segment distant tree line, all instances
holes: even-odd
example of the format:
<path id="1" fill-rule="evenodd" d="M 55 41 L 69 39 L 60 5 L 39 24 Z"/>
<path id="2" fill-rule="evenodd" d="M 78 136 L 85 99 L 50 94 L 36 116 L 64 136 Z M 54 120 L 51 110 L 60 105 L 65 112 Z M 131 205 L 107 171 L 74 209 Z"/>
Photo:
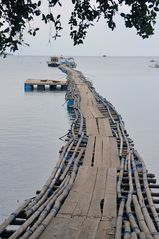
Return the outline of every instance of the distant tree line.
<path id="1" fill-rule="evenodd" d="M 116 26 L 115 18 L 116 14 L 120 15 L 123 18 L 126 28 L 136 28 L 137 34 L 143 38 L 147 38 L 154 34 L 154 27 L 159 9 L 159 0 L 89 0 L 72 0 L 73 10 L 70 16 L 69 22 L 70 28 L 70 35 L 73 40 L 74 45 L 82 44 L 86 36 L 89 27 L 100 20 L 101 17 L 104 17 L 106 23 L 110 29 L 114 30 Z M 28 34 L 35 36 L 39 28 L 37 27 L 32 27 L 32 23 L 37 17 L 41 19 L 42 22 L 52 24 L 54 27 L 54 33 L 52 37 L 56 38 L 60 36 L 60 31 L 62 30 L 61 17 L 60 13 L 56 15 L 54 9 L 58 4 L 61 8 L 63 0 L 0 0 L 0 53 L 3 54 L 8 49 L 14 52 L 14 51 L 18 50 L 19 46 L 24 44 L 28 45 L 24 39 L 24 34 L 27 30 Z M 42 2 L 48 4 L 48 12 L 44 13 L 42 5 Z M 122 6 L 126 6 L 123 9 Z"/>

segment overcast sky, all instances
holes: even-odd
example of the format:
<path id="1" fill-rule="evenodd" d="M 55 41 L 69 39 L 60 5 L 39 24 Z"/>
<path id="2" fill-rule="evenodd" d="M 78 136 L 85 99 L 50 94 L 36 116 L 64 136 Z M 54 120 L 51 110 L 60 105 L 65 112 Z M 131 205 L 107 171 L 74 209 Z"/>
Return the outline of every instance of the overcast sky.
<path id="1" fill-rule="evenodd" d="M 25 40 L 30 44 L 30 47 L 21 47 L 18 54 L 27 55 L 61 55 L 84 56 L 100 56 L 104 54 L 111 56 L 159 56 L 159 34 L 158 23 L 156 26 L 155 35 L 149 38 L 144 40 L 135 33 L 137 32 L 133 29 L 129 29 L 125 28 L 123 20 L 118 16 L 116 20 L 117 28 L 113 31 L 109 30 L 104 21 L 105 20 L 100 20 L 96 25 L 89 30 L 86 38 L 83 45 L 77 46 L 73 46 L 73 42 L 69 35 L 69 27 L 67 23 L 69 18 L 69 13 L 71 10 L 71 4 L 67 0 L 67 7 L 65 3 L 60 10 L 63 17 L 63 26 L 62 37 L 56 40 L 52 40 L 50 45 L 49 42 L 49 27 L 39 21 L 36 22 L 40 26 L 40 30 L 36 37 L 29 37 L 27 33 L 25 36 Z"/>

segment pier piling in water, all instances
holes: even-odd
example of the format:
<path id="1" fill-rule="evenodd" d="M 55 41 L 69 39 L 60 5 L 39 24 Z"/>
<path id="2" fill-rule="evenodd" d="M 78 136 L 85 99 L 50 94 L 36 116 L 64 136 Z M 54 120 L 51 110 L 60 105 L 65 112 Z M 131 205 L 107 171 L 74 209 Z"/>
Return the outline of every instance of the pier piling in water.
<path id="1" fill-rule="evenodd" d="M 34 86 L 26 83 L 24 85 L 24 91 L 26 92 L 30 92 L 34 90 Z"/>
<path id="2" fill-rule="evenodd" d="M 29 79 L 25 81 L 24 86 L 24 91 L 27 92 L 34 91 L 32 90 L 37 89 L 39 91 L 45 91 L 45 89 L 49 87 L 50 91 L 59 90 L 67 90 L 68 84 L 67 80 L 41 80 Z"/>
<path id="3" fill-rule="evenodd" d="M 45 85 L 40 85 L 42 84 L 38 85 L 37 86 L 37 91 L 45 91 Z"/>

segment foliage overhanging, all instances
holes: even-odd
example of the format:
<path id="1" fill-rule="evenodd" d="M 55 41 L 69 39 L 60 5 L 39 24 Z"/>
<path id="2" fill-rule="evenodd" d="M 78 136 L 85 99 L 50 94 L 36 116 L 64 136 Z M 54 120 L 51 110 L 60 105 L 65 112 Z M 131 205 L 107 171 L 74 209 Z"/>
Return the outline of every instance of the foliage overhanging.
<path id="1" fill-rule="evenodd" d="M 92 0 L 72 0 L 73 8 L 69 21 L 70 29 L 70 35 L 73 40 L 74 45 L 81 44 L 85 38 L 87 33 L 88 28 L 101 18 L 103 16 L 109 28 L 113 30 L 115 29 L 116 25 L 114 18 L 117 13 L 124 19 L 125 25 L 128 29 L 134 27 L 136 30 L 138 35 L 143 38 L 147 38 L 154 34 L 154 26 L 156 22 L 157 13 L 159 10 L 159 0 Z M 28 44 L 24 42 L 24 34 L 26 30 L 31 35 L 35 36 L 39 28 L 31 26 L 35 18 L 39 18 L 47 24 L 53 24 L 55 30 L 54 39 L 60 36 L 60 31 L 62 30 L 61 19 L 61 14 L 55 15 L 54 13 L 54 9 L 56 5 L 62 6 L 62 0 L 0 0 L 0 53 L 3 55 L 7 48 L 14 52 L 14 51 L 18 50 L 19 46 L 23 44 Z M 42 1 L 47 3 L 48 5 L 49 12 L 44 14 L 42 6 Z M 121 6 L 124 6 L 125 12 L 122 10 Z"/>

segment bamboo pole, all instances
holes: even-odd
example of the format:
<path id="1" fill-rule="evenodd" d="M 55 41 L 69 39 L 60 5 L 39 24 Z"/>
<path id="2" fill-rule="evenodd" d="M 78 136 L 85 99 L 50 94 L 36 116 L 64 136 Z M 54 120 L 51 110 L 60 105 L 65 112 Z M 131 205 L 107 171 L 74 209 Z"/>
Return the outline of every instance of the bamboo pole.
<path id="1" fill-rule="evenodd" d="M 130 236 L 130 239 L 138 239 L 137 234 L 134 232 L 132 232 Z"/>
<path id="2" fill-rule="evenodd" d="M 42 197 L 46 192 L 47 191 L 50 184 L 51 184 L 52 180 L 55 176 L 57 172 L 60 168 L 62 162 L 65 154 L 66 154 L 66 152 L 71 143 L 72 143 L 73 139 L 71 138 L 66 144 L 63 149 L 62 154 L 61 152 L 60 157 L 53 171 L 43 187 L 42 188 L 42 189 L 38 195 L 34 200 L 34 201 L 30 203 L 26 209 L 26 212 L 34 206 Z"/>
<path id="3" fill-rule="evenodd" d="M 141 232 L 138 234 L 139 238 L 140 239 L 146 239 L 145 233 L 143 232 Z"/>
<path id="4" fill-rule="evenodd" d="M 0 225 L 0 235 L 8 225 L 16 218 L 21 211 L 23 211 L 32 199 L 29 199 L 27 200 L 18 208 L 17 208 L 15 212 L 11 213 L 9 217 Z"/>
<path id="5" fill-rule="evenodd" d="M 148 227 L 151 234 L 152 235 L 154 235 L 154 238 L 159 238 L 159 235 L 149 214 L 145 205 L 144 200 L 142 193 L 140 184 L 139 179 L 138 173 L 136 167 L 134 159 L 134 155 L 132 153 L 132 162 L 133 168 L 135 179 L 137 193 L 139 200 L 139 204 L 144 217 L 144 219 Z M 133 199 L 136 200 L 138 199 Z M 145 234 L 146 236 L 146 233 Z"/>
<path id="6" fill-rule="evenodd" d="M 126 204 L 126 209 L 127 213 L 130 223 L 131 226 L 134 232 L 136 232 L 138 234 L 140 231 L 135 219 L 135 218 L 132 213 L 131 207 L 131 203 L 132 199 L 133 189 L 132 176 L 131 165 L 130 160 L 132 152 L 130 151 L 128 156 L 129 156 L 128 160 L 128 164 L 129 180 L 129 192 Z"/>
<path id="7" fill-rule="evenodd" d="M 50 201 L 53 200 L 54 197 L 61 192 L 62 188 L 61 190 L 60 186 L 56 193 L 57 194 L 53 195 L 49 198 L 48 199 L 45 203 L 43 203 L 41 207 L 35 212 L 34 212 L 32 216 L 30 216 L 28 220 L 18 228 L 16 232 L 9 238 L 11 239 L 15 239 L 19 238 L 19 237 L 34 221 L 35 220 L 36 220 L 42 211 L 46 209 L 45 208 Z M 64 182 L 65 184 L 65 181 Z"/>
<path id="8" fill-rule="evenodd" d="M 61 195 L 58 197 L 53 207 L 50 212 L 47 216 L 35 231 L 30 237 L 30 239 L 34 239 L 38 238 L 50 222 L 51 221 L 53 217 L 55 217 L 60 207 L 62 202 L 66 197 L 70 190 L 76 177 L 76 175 L 78 168 L 78 163 L 80 158 L 78 158 L 76 162 L 76 164 L 74 164 L 74 169 L 72 171 L 70 180 L 68 184 L 65 188 Z M 81 152 L 81 156 L 83 153 L 84 152 Z"/>
<path id="9" fill-rule="evenodd" d="M 61 187 L 61 189 L 57 194 L 56 192 L 54 198 L 52 198 L 52 200 L 48 203 L 46 207 L 43 211 L 38 219 L 30 229 L 30 230 L 25 233 L 21 238 L 22 239 L 27 239 L 40 225 L 46 217 L 47 215 L 50 211 L 53 205 L 58 197 L 63 191 L 68 184 L 70 179 L 70 175 L 67 175 L 67 176 L 64 181 L 66 181 L 63 187 Z M 84 152 L 84 148 L 83 150 L 82 148 L 76 160 L 72 171 L 74 171 L 75 175 L 77 173 L 79 160 L 80 160 Z"/>
<path id="10" fill-rule="evenodd" d="M 146 167 L 144 161 L 139 155 L 137 151 L 134 151 L 135 156 L 141 161 L 143 170 L 143 178 L 144 186 L 146 194 L 150 208 L 155 222 L 156 222 L 157 228 L 159 231 L 159 218 L 154 204 L 153 201 L 151 193 L 148 182 L 147 177 L 147 172 Z"/>
<path id="11" fill-rule="evenodd" d="M 83 132 L 77 144 L 71 157 L 69 160 L 69 161 L 63 173 L 60 177 L 60 178 L 58 179 L 62 181 L 65 177 L 67 174 L 69 170 L 71 165 L 72 165 L 73 162 L 78 149 L 79 149 L 79 147 L 83 138 L 84 134 L 84 132 Z"/>
<path id="12" fill-rule="evenodd" d="M 118 199 L 120 199 L 122 197 L 121 194 L 121 186 L 123 175 L 124 168 L 125 160 L 123 157 L 121 160 L 120 168 L 120 172 L 118 177 L 117 188 Z"/>
<path id="13" fill-rule="evenodd" d="M 118 214 L 117 218 L 116 227 L 115 235 L 115 239 L 121 239 L 122 227 L 122 222 L 123 214 L 125 203 L 125 199 L 122 199 L 120 203 Z"/>
<path id="14" fill-rule="evenodd" d="M 52 182 L 50 179 L 50 184 L 46 185 L 48 184 L 45 185 L 46 190 L 44 194 L 43 192 L 43 196 L 42 196 L 37 199 L 36 200 L 34 204 L 30 205 L 29 209 L 28 207 L 26 211 L 26 213 L 25 211 L 27 217 L 28 217 L 34 212 L 44 203 L 48 196 L 48 195 L 52 189 L 56 182 L 63 168 L 64 163 L 69 152 L 74 142 L 73 140 L 67 149 L 66 153 L 65 154 L 65 155 L 61 161 L 60 159 L 60 166 L 56 168 L 56 172 L 54 173 L 54 177 L 52 178 L 51 176 Z"/>
<path id="15" fill-rule="evenodd" d="M 130 239 L 131 230 L 130 229 L 130 222 L 128 221 L 124 221 L 124 239 Z"/>
<path id="16" fill-rule="evenodd" d="M 38 219 L 35 222 L 32 227 L 31 227 L 27 230 L 26 231 L 22 237 L 21 235 L 21 239 L 26 239 L 30 237 L 30 236 L 37 228 L 42 222 L 49 213 L 56 200 L 58 197 L 63 191 L 66 186 L 69 182 L 70 178 L 70 175 L 68 175 L 63 182 L 62 188 L 61 186 L 58 191 L 57 193 L 56 191 L 56 194 L 50 198 L 49 199 L 46 204 L 45 206 L 39 215 Z M 24 228 L 24 232 L 25 230 L 27 228 Z M 17 236 L 16 238 L 18 238 Z"/>
<path id="17" fill-rule="evenodd" d="M 145 234 L 147 239 L 153 239 L 153 237 L 152 237 L 148 228 L 145 222 L 142 212 L 136 197 L 137 196 L 133 195 L 133 203 L 135 208 L 135 212 L 139 225 L 139 226 L 142 232 L 143 231 Z"/>

